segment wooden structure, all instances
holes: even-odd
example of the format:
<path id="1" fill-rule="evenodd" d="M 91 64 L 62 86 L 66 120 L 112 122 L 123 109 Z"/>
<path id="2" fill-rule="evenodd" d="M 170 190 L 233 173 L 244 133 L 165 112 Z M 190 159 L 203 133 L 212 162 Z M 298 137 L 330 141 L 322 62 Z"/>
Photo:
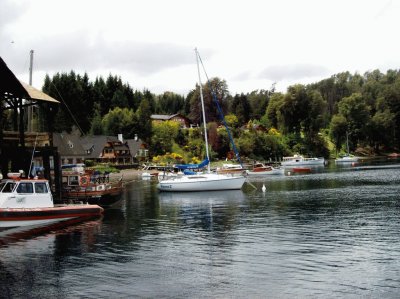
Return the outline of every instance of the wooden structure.
<path id="1" fill-rule="evenodd" d="M 57 149 L 53 147 L 52 134 L 52 127 L 55 108 L 58 106 L 59 102 L 46 94 L 24 83 L 19 81 L 8 67 L 0 56 L 0 99 L 0 170 L 3 176 L 6 176 L 8 172 L 17 172 L 22 169 L 28 176 L 31 169 L 32 158 L 39 159 L 43 162 L 44 171 L 44 175 L 55 188 L 56 195 L 60 194 L 61 179 L 60 174 L 59 160 Z M 27 132 L 26 114 L 25 110 L 31 106 L 39 107 L 41 114 L 45 117 L 44 121 L 48 128 L 47 132 L 31 132 Z"/>

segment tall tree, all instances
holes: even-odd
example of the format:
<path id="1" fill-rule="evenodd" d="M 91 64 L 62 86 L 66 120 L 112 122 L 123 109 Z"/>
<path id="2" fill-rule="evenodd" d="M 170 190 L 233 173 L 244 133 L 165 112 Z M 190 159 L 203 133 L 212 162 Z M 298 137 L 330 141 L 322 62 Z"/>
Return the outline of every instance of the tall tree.
<path id="1" fill-rule="evenodd" d="M 150 104 L 147 98 L 144 98 L 141 102 L 139 107 L 136 113 L 137 118 L 139 121 L 137 134 L 142 140 L 149 144 L 151 143 L 152 125 L 151 118 L 152 112 Z"/>
<path id="2" fill-rule="evenodd" d="M 242 93 L 241 95 L 236 95 L 233 99 L 231 110 L 231 112 L 237 116 L 239 124 L 242 125 L 246 123 L 250 120 L 251 111 L 251 107 L 247 98 L 247 96 Z"/>

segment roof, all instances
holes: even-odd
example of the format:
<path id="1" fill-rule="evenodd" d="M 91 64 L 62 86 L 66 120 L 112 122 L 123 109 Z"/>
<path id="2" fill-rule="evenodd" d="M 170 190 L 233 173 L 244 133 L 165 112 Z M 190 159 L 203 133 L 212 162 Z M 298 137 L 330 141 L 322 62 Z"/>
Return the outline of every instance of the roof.
<path id="1" fill-rule="evenodd" d="M 127 139 L 126 141 L 128 144 L 130 151 L 131 156 L 135 157 L 137 154 L 143 143 L 142 140 L 138 139 Z"/>
<path id="2" fill-rule="evenodd" d="M 29 85 L 18 80 L 11 70 L 7 66 L 0 56 L 0 77 L 2 78 L 0 81 L 0 98 L 4 97 L 17 99 L 21 99 L 43 101 L 55 103 L 59 103 L 60 102 L 46 94 Z"/>
<path id="3" fill-rule="evenodd" d="M 171 116 L 169 115 L 159 115 L 153 114 L 155 115 L 151 115 L 151 119 L 162 120 L 167 120 L 171 119 Z"/>
<path id="4" fill-rule="evenodd" d="M 6 93 L 11 95 L 16 98 L 28 98 L 29 96 L 28 92 L 26 90 L 8 67 L 1 57 L 0 58 L 0 75 L 2 79 L 0 81 L 0 96 L 2 96 Z"/>
<path id="5" fill-rule="evenodd" d="M 71 134 L 57 133 L 53 133 L 53 145 L 58 148 L 58 150 L 61 156 L 86 156 L 86 151 L 84 147 L 83 147 L 81 143 L 80 138 L 78 135 Z"/>
<path id="6" fill-rule="evenodd" d="M 161 120 L 169 120 L 175 117 L 178 117 L 186 119 L 188 118 L 184 116 L 178 113 L 179 114 L 166 115 L 162 115 L 154 114 L 150 116 L 152 118 L 150 119 Z"/>
<path id="7" fill-rule="evenodd" d="M 31 98 L 35 100 L 45 101 L 50 102 L 57 103 L 61 103 L 50 96 L 35 88 L 21 81 L 20 82 L 25 89 L 28 93 L 30 97 Z"/>
<path id="8" fill-rule="evenodd" d="M 92 159 L 96 159 L 100 157 L 102 153 L 102 151 L 104 147 L 109 140 L 108 141 L 109 136 L 97 135 L 93 136 L 85 136 L 81 138 L 81 142 L 84 149 L 90 152 L 89 153 L 86 157 L 87 158 Z"/>

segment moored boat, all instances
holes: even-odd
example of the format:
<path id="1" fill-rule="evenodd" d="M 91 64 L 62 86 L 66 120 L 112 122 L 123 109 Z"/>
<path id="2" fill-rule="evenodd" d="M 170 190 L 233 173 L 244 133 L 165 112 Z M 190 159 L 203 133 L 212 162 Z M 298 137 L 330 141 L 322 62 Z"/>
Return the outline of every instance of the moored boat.
<path id="1" fill-rule="evenodd" d="M 96 204 L 104 208 L 110 208 L 119 204 L 122 200 L 123 186 L 122 177 L 115 182 L 111 182 L 108 173 L 101 174 L 97 172 L 86 169 L 84 164 L 62 165 L 62 200 L 68 202 L 82 202 L 90 204 Z"/>
<path id="2" fill-rule="evenodd" d="M 349 144 L 348 137 L 348 133 L 346 133 L 346 145 L 347 153 L 343 156 L 336 159 L 335 158 L 335 163 L 349 163 L 356 162 L 360 159 L 358 157 L 351 155 L 350 156 Z"/>
<path id="3" fill-rule="evenodd" d="M 347 163 L 358 162 L 359 158 L 355 156 L 347 155 L 344 156 L 336 159 L 335 158 L 335 163 Z"/>
<path id="4" fill-rule="evenodd" d="M 163 180 L 160 180 L 157 188 L 161 191 L 208 191 L 241 189 L 246 179 L 244 176 L 240 175 L 210 173 L 210 159 L 208 143 L 206 120 L 202 87 L 199 64 L 200 60 L 200 55 L 195 49 L 199 81 L 200 99 L 202 110 L 203 127 L 204 131 L 203 138 L 204 138 L 206 153 L 206 157 L 200 164 L 187 164 L 175 165 L 175 167 L 183 171 L 184 175 Z M 222 111 L 219 105 L 214 92 L 212 90 L 212 95 L 221 117 L 223 119 Z M 203 168 L 207 166 L 207 173 L 197 174 L 190 170 Z M 230 137 L 233 147 L 236 148 L 233 142 L 233 138 Z M 225 125 L 229 136 L 230 136 L 229 128 Z"/>
<path id="5" fill-rule="evenodd" d="M 284 169 L 280 167 L 275 167 L 261 163 L 256 163 L 253 167 L 253 169 L 251 170 L 247 170 L 246 172 L 249 176 L 253 176 L 272 175 L 280 175 L 284 174 Z"/>
<path id="6" fill-rule="evenodd" d="M 181 192 L 192 191 L 207 191 L 230 190 L 237 190 L 241 189 L 246 179 L 244 176 L 238 176 L 225 174 L 205 173 L 199 173 L 201 174 L 188 175 L 184 175 L 180 177 L 172 178 L 160 181 L 157 186 L 160 191 L 177 191 Z"/>
<path id="7" fill-rule="evenodd" d="M 221 167 L 217 167 L 216 169 L 216 173 L 221 174 L 242 174 L 246 171 L 245 170 L 240 164 L 232 164 L 226 163 L 221 165 L 223 166 Z"/>
<path id="8" fill-rule="evenodd" d="M 295 167 L 291 169 L 293 170 L 292 171 L 295 173 L 311 173 L 312 169 L 309 167 Z"/>
<path id="9" fill-rule="evenodd" d="M 293 156 L 287 157 L 283 157 L 281 164 L 283 166 L 288 166 L 307 165 L 324 165 L 325 163 L 325 159 L 323 158 L 310 157 L 310 158 L 303 157 L 302 155 L 295 155 Z"/>
<path id="10" fill-rule="evenodd" d="M 0 182 L 0 228 L 6 228 L 28 226 L 36 226 L 47 225 L 58 222 L 84 217 L 100 216 L 104 209 L 97 205 L 54 205 L 52 194 L 47 180 L 43 179 L 36 179 L 20 178 L 18 173 L 9 174 L 9 178 L 5 179 Z"/>

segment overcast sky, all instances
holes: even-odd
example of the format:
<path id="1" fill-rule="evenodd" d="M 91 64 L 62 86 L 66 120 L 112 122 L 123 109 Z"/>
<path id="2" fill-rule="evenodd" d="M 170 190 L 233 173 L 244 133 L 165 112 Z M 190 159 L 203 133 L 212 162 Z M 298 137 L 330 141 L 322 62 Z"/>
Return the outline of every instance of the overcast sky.
<path id="1" fill-rule="evenodd" d="M 250 92 L 257 89 L 269 89 L 275 81 L 278 91 L 285 91 L 288 85 L 299 83 L 305 84 L 317 81 L 343 71 L 363 73 L 377 68 L 385 73 L 387 69 L 400 69 L 400 1 L 390 0 L 243 0 L 239 1 L 231 0 L 112 0 L 0 0 L 0 55 L 19 80 L 29 83 L 29 50 L 34 49 L 33 86 L 41 89 L 45 74 L 74 71 L 82 74 L 86 71 L 93 82 L 97 76 L 118 75 L 133 88 L 140 90 L 146 88 L 157 95 L 170 90 L 183 95 L 196 86 L 197 74 L 194 47 L 198 48 L 209 76 L 226 80 L 231 94 Z"/>

